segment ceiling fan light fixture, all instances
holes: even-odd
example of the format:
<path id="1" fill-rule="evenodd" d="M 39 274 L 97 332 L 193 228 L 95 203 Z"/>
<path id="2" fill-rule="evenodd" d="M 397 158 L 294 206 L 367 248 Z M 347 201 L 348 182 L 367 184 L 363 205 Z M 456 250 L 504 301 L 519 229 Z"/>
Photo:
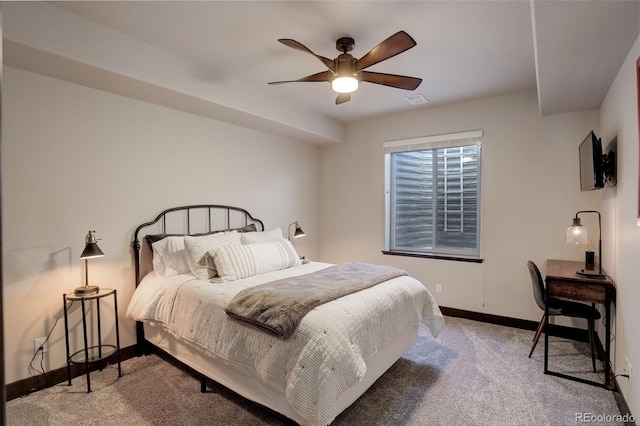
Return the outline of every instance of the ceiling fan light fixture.
<path id="1" fill-rule="evenodd" d="M 357 90 L 358 86 L 358 79 L 352 76 L 340 76 L 342 77 L 337 77 L 332 80 L 332 88 L 335 92 L 340 93 L 351 93 Z"/>
<path id="2" fill-rule="evenodd" d="M 350 37 L 341 37 L 336 40 L 336 49 L 343 53 L 332 60 L 323 56 L 318 55 L 302 44 L 292 39 L 278 39 L 279 42 L 293 49 L 307 53 L 318 58 L 329 70 L 310 75 L 296 80 L 269 82 L 273 85 L 296 82 L 330 82 L 334 91 L 338 93 L 336 100 L 336 106 L 351 100 L 351 94 L 357 90 L 361 81 L 406 90 L 415 90 L 422 82 L 421 78 L 411 77 L 400 75 L 366 71 L 363 70 L 369 67 L 391 58 L 416 46 L 415 40 L 404 31 L 399 31 L 379 44 L 359 59 L 354 58 L 350 53 L 354 48 L 356 42 Z"/>

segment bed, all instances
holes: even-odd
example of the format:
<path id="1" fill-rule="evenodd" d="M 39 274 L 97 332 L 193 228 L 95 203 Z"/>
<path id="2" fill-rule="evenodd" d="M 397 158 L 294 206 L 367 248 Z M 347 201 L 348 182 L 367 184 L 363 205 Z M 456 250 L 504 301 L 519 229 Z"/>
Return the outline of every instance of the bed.
<path id="1" fill-rule="evenodd" d="M 127 317 L 136 321 L 139 353 L 159 350 L 199 373 L 203 392 L 208 378 L 303 425 L 326 425 L 356 400 L 415 343 L 420 323 L 425 324 L 435 338 L 444 323 L 439 307 L 424 285 L 404 273 L 319 305 L 311 305 L 299 324 L 290 328 L 290 336 L 284 337 L 233 317 L 229 311 L 240 295 L 270 285 L 294 282 L 312 282 L 311 278 L 353 265 L 368 268 L 378 266 L 354 263 L 335 265 L 319 262 L 302 262 L 293 246 L 279 228 L 265 230 L 264 223 L 242 208 L 220 205 L 196 205 L 166 209 L 154 219 L 137 227 L 133 236 L 136 289 L 127 310 Z M 178 264 L 186 258 L 186 265 Z"/>

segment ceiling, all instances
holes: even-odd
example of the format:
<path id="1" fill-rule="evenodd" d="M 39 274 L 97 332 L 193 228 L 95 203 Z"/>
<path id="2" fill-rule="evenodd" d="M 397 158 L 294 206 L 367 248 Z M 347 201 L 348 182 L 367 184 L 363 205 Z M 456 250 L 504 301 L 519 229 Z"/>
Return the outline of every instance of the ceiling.
<path id="1" fill-rule="evenodd" d="M 522 1 L 304 1 L 98 2 L 53 2 L 58 7 L 201 65 L 189 78 L 203 85 L 232 78 L 244 85 L 237 97 L 261 96 L 346 123 L 370 117 L 526 90 L 538 90 L 541 115 L 545 115 L 598 108 L 615 76 L 640 32 L 640 2 L 635 1 Z M 416 47 L 372 67 L 367 70 L 418 77 L 424 80 L 415 91 L 407 91 L 363 82 L 347 104 L 335 105 L 335 95 L 327 83 L 294 83 L 282 85 L 266 85 L 271 81 L 295 79 L 325 70 L 323 64 L 311 55 L 277 43 L 278 38 L 293 38 L 319 55 L 334 58 L 340 53 L 334 47 L 337 38 L 347 36 L 355 38 L 354 57 L 358 58 L 389 36 L 402 29 L 417 41 Z M 407 96 L 422 94 L 430 103 L 415 106 L 406 101 Z"/>

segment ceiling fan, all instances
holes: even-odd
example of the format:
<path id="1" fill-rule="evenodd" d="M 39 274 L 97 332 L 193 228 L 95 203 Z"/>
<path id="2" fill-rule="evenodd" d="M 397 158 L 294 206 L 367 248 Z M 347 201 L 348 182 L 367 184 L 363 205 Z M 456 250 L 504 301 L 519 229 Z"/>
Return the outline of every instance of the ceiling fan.
<path id="1" fill-rule="evenodd" d="M 271 82 L 267 84 L 280 84 L 294 82 L 330 82 L 334 91 L 339 93 L 336 99 L 336 104 L 341 104 L 351 99 L 351 93 L 357 89 L 360 82 L 368 82 L 408 90 L 415 90 L 421 83 L 423 79 L 399 75 L 364 71 L 364 69 L 397 55 L 412 48 L 417 44 L 413 38 L 403 31 L 399 31 L 386 39 L 359 59 L 355 59 L 349 52 L 353 50 L 355 43 L 353 37 L 340 37 L 336 42 L 336 49 L 343 53 L 333 60 L 316 54 L 300 43 L 292 39 L 278 39 L 278 41 L 289 47 L 311 54 L 321 61 L 329 70 L 324 71 L 295 80 Z"/>

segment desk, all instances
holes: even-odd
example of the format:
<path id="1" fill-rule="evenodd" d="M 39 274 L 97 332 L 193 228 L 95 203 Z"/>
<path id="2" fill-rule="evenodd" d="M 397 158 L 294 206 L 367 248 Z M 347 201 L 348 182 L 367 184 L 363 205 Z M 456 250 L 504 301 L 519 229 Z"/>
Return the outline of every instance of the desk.
<path id="1" fill-rule="evenodd" d="M 601 279 L 595 279 L 576 275 L 576 270 L 584 268 L 584 263 L 575 261 L 547 260 L 546 269 L 546 298 L 557 298 L 583 302 L 604 304 L 605 310 L 605 346 L 604 360 L 605 374 L 604 383 L 591 381 L 548 370 L 548 333 L 545 332 L 545 346 L 544 373 L 603 387 L 608 389 L 610 378 L 610 344 L 611 326 L 610 319 L 611 303 L 615 301 L 615 287 L 613 281 L 608 277 Z M 547 307 L 545 329 L 549 328 L 548 323 L 549 316 Z"/>

